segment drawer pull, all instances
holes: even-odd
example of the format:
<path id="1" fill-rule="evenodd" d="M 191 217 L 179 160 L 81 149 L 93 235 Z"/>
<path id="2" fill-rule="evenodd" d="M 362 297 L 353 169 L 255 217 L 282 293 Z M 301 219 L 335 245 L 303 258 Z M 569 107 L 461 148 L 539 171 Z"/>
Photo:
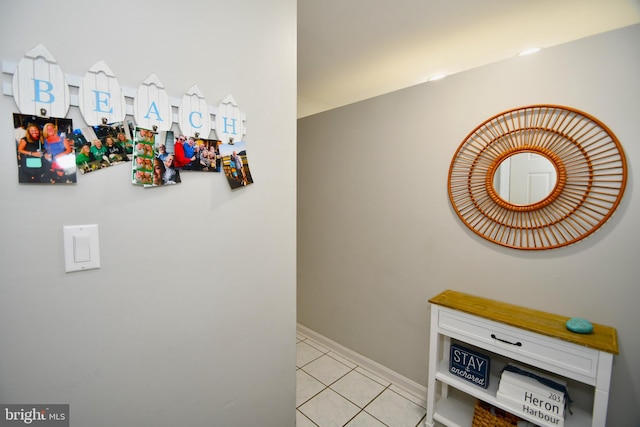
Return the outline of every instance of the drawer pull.
<path id="1" fill-rule="evenodd" d="M 515 342 L 515 343 L 499 338 L 494 334 L 491 334 L 491 338 L 508 344 L 518 346 L 522 346 L 522 343 L 520 342 Z"/>

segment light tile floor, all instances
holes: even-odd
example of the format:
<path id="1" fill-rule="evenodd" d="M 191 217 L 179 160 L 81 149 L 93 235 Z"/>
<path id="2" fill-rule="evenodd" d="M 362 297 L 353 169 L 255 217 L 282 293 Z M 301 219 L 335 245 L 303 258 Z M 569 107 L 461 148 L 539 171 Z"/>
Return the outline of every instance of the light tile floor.
<path id="1" fill-rule="evenodd" d="M 421 427 L 425 417 L 425 402 L 388 381 L 377 376 L 298 332 L 297 337 L 297 364 L 296 422 L 298 427 Z"/>

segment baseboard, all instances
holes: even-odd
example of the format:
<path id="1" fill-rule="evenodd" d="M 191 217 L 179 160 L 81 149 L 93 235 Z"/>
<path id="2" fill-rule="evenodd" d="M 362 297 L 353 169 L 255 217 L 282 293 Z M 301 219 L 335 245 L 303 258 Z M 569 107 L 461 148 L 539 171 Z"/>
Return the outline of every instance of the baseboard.
<path id="1" fill-rule="evenodd" d="M 322 345 L 339 355 L 351 361 L 378 376 L 387 380 L 395 385 L 400 387 L 410 393 L 426 402 L 427 388 L 403 376 L 388 368 L 357 353 L 304 326 L 297 323 L 297 330 L 302 334 Z"/>

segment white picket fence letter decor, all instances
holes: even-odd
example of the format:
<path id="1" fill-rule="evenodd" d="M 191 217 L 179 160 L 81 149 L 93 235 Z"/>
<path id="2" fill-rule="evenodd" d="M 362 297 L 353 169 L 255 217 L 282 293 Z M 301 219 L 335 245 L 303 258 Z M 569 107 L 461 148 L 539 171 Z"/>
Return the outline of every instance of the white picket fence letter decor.
<path id="1" fill-rule="evenodd" d="M 43 45 L 39 44 L 27 53 L 18 63 L 13 76 L 12 84 L 13 96 L 19 110 L 22 114 L 29 115 L 59 117 L 66 117 L 70 104 L 69 88 L 64 73 L 54 58 Z"/>
<path id="2" fill-rule="evenodd" d="M 196 85 L 193 85 L 183 97 L 178 110 L 178 123 L 181 131 L 184 135 L 193 136 L 197 133 L 202 138 L 208 138 L 212 125 L 209 109 L 206 100 Z"/>
<path id="3" fill-rule="evenodd" d="M 170 130 L 173 122 L 172 111 L 172 106 L 168 95 L 161 81 L 152 73 L 139 87 L 136 94 L 133 107 L 135 120 L 138 126 L 147 129 L 155 129 L 159 131 L 166 131 Z"/>
<path id="4" fill-rule="evenodd" d="M 242 141 L 246 133 L 244 114 L 241 112 L 232 96 L 228 95 L 220 104 L 216 115 L 216 133 L 219 139 L 224 143 L 228 143 L 231 141 Z"/>
<path id="5" fill-rule="evenodd" d="M 114 73 L 111 70 L 104 61 L 98 61 L 85 75 L 78 92 L 79 104 L 79 108 L 87 124 L 91 126 L 124 121 L 126 109 L 124 95 Z"/>
<path id="6" fill-rule="evenodd" d="M 2 94 L 13 97 L 21 114 L 65 118 L 71 105 L 78 107 L 87 125 L 95 126 L 126 121 L 126 116 L 132 115 L 137 126 L 158 131 L 170 131 L 175 122 L 183 134 L 208 139 L 213 129 L 220 142 L 243 141 L 246 134 L 246 117 L 232 96 L 228 95 L 217 107 L 208 105 L 199 88 L 195 85 L 190 88 L 180 101 L 176 98 L 170 98 L 158 77 L 152 73 L 136 90 L 129 87 L 121 87 L 115 75 L 108 65 L 102 60 L 93 65 L 83 77 L 65 74 L 44 45 L 39 44 L 25 54 L 18 64 L 2 60 L 2 75 L 11 75 L 11 84 L 2 82 Z M 174 115 L 173 106 L 178 110 Z"/>

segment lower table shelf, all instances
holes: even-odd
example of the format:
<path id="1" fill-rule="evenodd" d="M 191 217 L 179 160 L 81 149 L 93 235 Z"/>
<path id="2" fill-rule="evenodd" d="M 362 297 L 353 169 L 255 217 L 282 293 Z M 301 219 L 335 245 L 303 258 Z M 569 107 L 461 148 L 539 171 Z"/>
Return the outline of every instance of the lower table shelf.
<path id="1" fill-rule="evenodd" d="M 456 376 L 448 372 L 448 365 L 446 361 L 440 361 L 436 375 L 437 381 L 459 391 L 461 393 L 450 393 L 445 397 L 441 397 L 436 403 L 434 414 L 435 420 L 449 426 L 469 427 L 473 419 L 475 399 L 479 399 L 494 406 L 498 407 L 519 417 L 536 424 L 545 425 L 535 418 L 525 413 L 520 409 L 507 406 L 497 400 L 496 395 L 499 384 L 499 376 L 491 375 L 488 388 L 484 389 L 466 381 L 461 380 Z M 579 407 L 573 407 L 571 415 L 568 411 L 565 418 L 564 427 L 580 427 L 592 425 L 592 418 L 590 413 Z"/>
<path id="2" fill-rule="evenodd" d="M 437 400 L 433 417 L 434 420 L 450 427 L 467 427 L 471 426 L 473 421 L 475 400 L 466 395 L 458 396 L 448 395 Z M 587 413 L 579 409 L 575 409 L 572 414 L 567 414 L 564 424 L 565 427 L 582 427 L 591 425 L 591 416 Z M 529 421 L 535 424 L 538 423 L 534 418 L 528 417 L 520 411 L 505 406 L 497 402 L 495 399 L 481 399 L 488 403 L 501 408 L 511 413 Z"/>
<path id="3" fill-rule="evenodd" d="M 467 396 L 456 398 L 449 396 L 446 398 L 442 398 L 437 401 L 433 417 L 435 421 L 442 423 L 447 426 L 454 427 L 467 427 L 471 426 L 474 413 L 474 401 Z"/>

